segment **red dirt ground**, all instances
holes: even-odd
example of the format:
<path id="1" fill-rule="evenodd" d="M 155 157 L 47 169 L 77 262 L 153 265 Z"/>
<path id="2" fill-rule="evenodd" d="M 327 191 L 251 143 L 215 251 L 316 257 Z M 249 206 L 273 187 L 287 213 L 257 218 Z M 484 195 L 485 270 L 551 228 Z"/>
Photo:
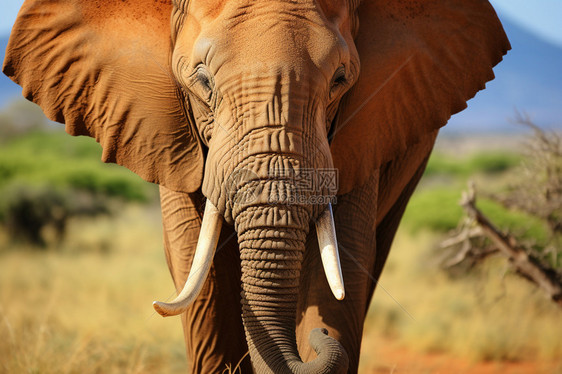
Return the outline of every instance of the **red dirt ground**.
<path id="1" fill-rule="evenodd" d="M 370 352 L 363 349 L 362 356 L 367 356 L 366 364 L 360 372 L 364 374 L 477 374 L 549 374 L 562 373 L 562 358 L 555 362 L 524 362 L 508 362 L 504 361 L 476 362 L 442 353 L 421 353 L 405 348 L 398 347 L 390 342 L 380 341 L 371 345 Z"/>

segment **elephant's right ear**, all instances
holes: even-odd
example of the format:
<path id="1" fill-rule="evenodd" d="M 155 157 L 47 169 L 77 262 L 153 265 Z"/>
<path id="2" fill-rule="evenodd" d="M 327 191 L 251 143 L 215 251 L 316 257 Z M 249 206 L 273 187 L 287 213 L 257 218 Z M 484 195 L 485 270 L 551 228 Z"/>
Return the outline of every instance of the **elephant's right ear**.
<path id="1" fill-rule="evenodd" d="M 72 135 L 85 135 L 93 137 L 103 146 L 103 162 L 114 162 L 129 168 L 147 181 L 161 184 L 174 191 L 192 192 L 198 189 L 201 183 L 203 164 L 202 149 L 196 133 L 189 122 L 188 110 L 172 75 L 170 65 L 171 43 L 170 20 L 172 9 L 171 1 L 139 0 L 26 0 L 19 14 L 11 34 L 3 67 L 4 73 L 23 87 L 23 96 L 41 106 L 49 119 L 66 124 L 66 131 Z"/>
<path id="2" fill-rule="evenodd" d="M 381 165 L 404 154 L 409 147 L 421 142 L 432 142 L 438 129 L 446 124 L 451 115 L 466 108 L 466 103 L 494 77 L 492 70 L 511 46 L 493 8 L 487 0 L 365 0 L 360 2 L 358 10 L 359 26 L 355 42 L 361 61 L 361 72 L 357 82 L 342 101 L 331 147 L 335 167 L 339 168 L 340 176 L 339 194 L 345 193 L 365 183 Z"/>

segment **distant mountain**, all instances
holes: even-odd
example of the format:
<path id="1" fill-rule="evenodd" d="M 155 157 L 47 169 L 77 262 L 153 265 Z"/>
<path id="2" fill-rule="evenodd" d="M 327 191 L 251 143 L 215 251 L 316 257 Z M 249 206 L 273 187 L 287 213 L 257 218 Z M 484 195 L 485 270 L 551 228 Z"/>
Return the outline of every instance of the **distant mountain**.
<path id="1" fill-rule="evenodd" d="M 443 131 L 452 135 L 456 132 L 516 132 L 518 128 L 510 124 L 509 119 L 515 118 L 515 109 L 528 113 L 537 125 L 562 128 L 562 48 L 545 41 L 506 18 L 499 15 L 513 48 L 495 69 L 496 79 L 488 83 L 487 88 L 470 101 L 466 110 L 454 116 Z M 4 107 L 6 103 L 21 96 L 21 88 L 0 73 L 0 108 Z M 0 36 L 0 61 L 3 61 L 8 39 L 8 36 Z"/>
<path id="2" fill-rule="evenodd" d="M 8 78 L 0 72 L 0 109 L 6 106 L 8 103 L 21 97 L 21 87 L 14 83 Z M 4 36 L 0 36 L 0 67 L 4 59 L 5 53 L 9 37 L 8 34 Z"/>

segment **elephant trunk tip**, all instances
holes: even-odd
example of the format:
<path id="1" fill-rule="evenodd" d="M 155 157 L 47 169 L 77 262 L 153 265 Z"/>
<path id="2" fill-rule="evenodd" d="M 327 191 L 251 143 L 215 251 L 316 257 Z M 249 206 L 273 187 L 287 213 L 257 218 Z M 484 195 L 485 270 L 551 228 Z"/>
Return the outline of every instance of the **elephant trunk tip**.
<path id="1" fill-rule="evenodd" d="M 328 330 L 324 328 L 317 328 L 310 331 L 309 340 L 311 346 L 318 355 L 318 359 L 309 363 L 302 364 L 306 369 L 301 371 L 306 373 L 311 368 L 310 372 L 332 373 L 343 374 L 347 373 L 349 365 L 349 359 L 347 353 L 341 344 L 334 338 L 328 335 Z M 302 372 L 298 370 L 297 370 L 295 372 Z"/>

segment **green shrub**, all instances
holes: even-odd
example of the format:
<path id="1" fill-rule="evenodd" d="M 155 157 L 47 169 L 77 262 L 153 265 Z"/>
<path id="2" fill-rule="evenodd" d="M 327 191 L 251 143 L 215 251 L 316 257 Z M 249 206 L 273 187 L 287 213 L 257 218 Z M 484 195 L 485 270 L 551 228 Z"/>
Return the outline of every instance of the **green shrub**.
<path id="1" fill-rule="evenodd" d="M 403 224 L 413 233 L 418 233 L 422 228 L 443 233 L 456 228 L 463 215 L 463 211 L 459 204 L 463 188 L 457 187 L 439 187 L 420 191 L 413 195 L 404 215 Z M 479 207 L 500 229 L 518 233 L 525 239 L 543 243 L 548 239 L 548 229 L 540 220 L 527 214 L 508 210 L 497 203 L 487 199 L 479 199 Z"/>
<path id="2" fill-rule="evenodd" d="M 538 218 L 530 215 L 523 212 L 507 209 L 498 203 L 487 199 L 481 199 L 478 203 L 479 207 L 494 224 L 500 229 L 504 231 L 508 230 L 523 239 L 534 241 L 538 243 L 545 243 L 549 237 L 548 229 L 545 224 Z"/>
<path id="3" fill-rule="evenodd" d="M 9 140 L 5 140 L 0 148 L 0 221 L 4 224 L 12 240 L 25 241 L 40 247 L 47 245 L 46 230 L 51 233 L 50 238 L 56 241 L 62 240 L 68 219 L 77 216 L 91 216 L 110 213 L 113 206 L 121 206 L 121 202 L 149 202 L 157 196 L 156 188 L 125 168 L 100 162 L 101 148 L 92 138 L 80 137 L 74 138 L 60 131 L 33 131 L 26 134 L 13 135 Z"/>
<path id="4" fill-rule="evenodd" d="M 60 242 L 64 237 L 68 220 L 75 216 L 93 216 L 110 213 L 106 199 L 79 192 L 73 190 L 57 188 L 49 185 L 38 186 L 24 185 L 15 183 L 0 189 L 0 220 L 5 226 L 12 240 L 19 242 L 25 242 L 43 248 L 49 241 Z M 50 229 L 51 239 L 45 231 Z"/>
<path id="5" fill-rule="evenodd" d="M 509 170 L 519 165 L 522 160 L 522 156 L 514 153 L 500 152 L 490 152 L 488 153 L 479 153 L 474 155 L 469 161 L 469 169 L 472 169 L 471 173 L 475 173 L 480 172 L 488 174 L 498 174 Z"/>
<path id="6" fill-rule="evenodd" d="M 465 158 L 454 157 L 447 155 L 436 153 L 432 154 L 427 166 L 425 173 L 427 177 L 442 175 L 461 178 L 465 179 L 475 174 L 485 174 L 492 175 L 504 172 L 520 164 L 522 157 L 516 153 L 500 152 L 485 152 L 475 154 Z"/>
<path id="7" fill-rule="evenodd" d="M 462 209 L 458 203 L 461 197 L 461 189 L 453 187 L 449 188 L 443 187 L 434 187 L 436 188 L 427 189 L 416 192 L 410 200 L 403 218 L 403 222 L 406 227 L 414 233 L 416 233 L 422 229 L 427 229 L 440 232 L 446 232 L 456 227 L 462 215 Z"/>
<path id="8" fill-rule="evenodd" d="M 121 198 L 127 201 L 133 201 L 146 202 L 155 196 L 154 187 L 144 181 L 133 173 L 120 166 L 100 163 L 101 153 L 101 148 L 93 139 L 82 137 L 72 138 L 63 132 L 34 132 L 15 138 L 11 141 L 2 145 L 0 152 L 0 187 L 16 182 L 21 184 L 42 185 L 48 184 L 58 188 L 83 190 L 95 194 Z"/>

